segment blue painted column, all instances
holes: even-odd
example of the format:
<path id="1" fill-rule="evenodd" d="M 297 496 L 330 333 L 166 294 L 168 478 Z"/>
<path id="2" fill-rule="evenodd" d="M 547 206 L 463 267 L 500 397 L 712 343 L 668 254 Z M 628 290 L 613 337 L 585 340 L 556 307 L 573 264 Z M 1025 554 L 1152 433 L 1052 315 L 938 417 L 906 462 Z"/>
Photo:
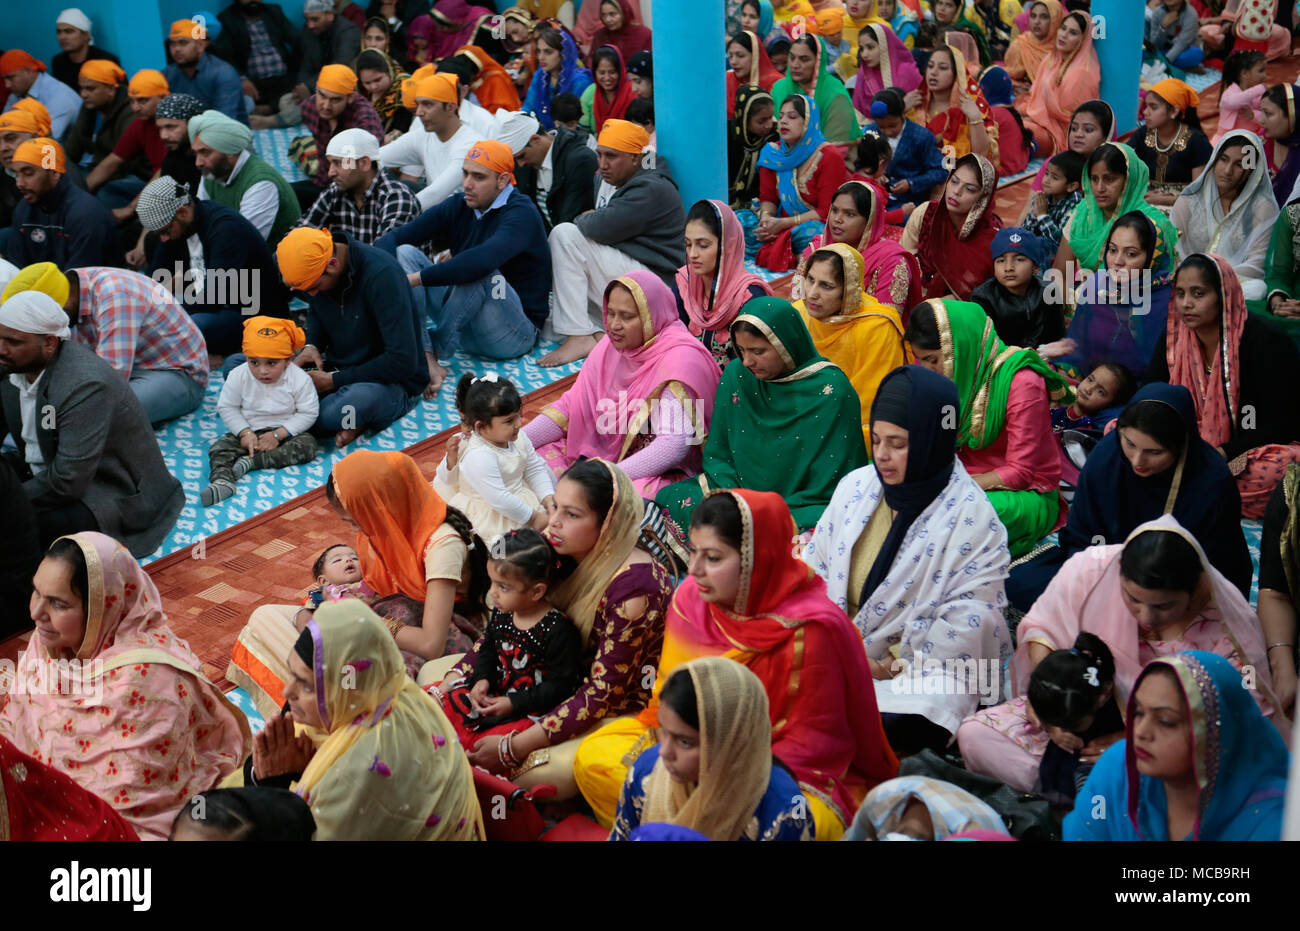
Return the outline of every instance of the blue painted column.
<path id="1" fill-rule="evenodd" d="M 706 198 L 727 200 L 727 163 L 724 70 L 720 64 L 724 42 L 724 4 L 719 0 L 654 0 L 652 8 L 654 99 L 658 151 L 667 161 L 668 170 L 678 187 L 687 210 L 695 201 Z"/>
<path id="2" fill-rule="evenodd" d="M 1116 134 L 1128 132 L 1136 126 L 1144 28 L 1144 4 L 1135 0 L 1093 0 L 1091 7 L 1094 18 L 1094 41 L 1101 67 L 1100 95 L 1113 109 L 1117 119 Z"/>

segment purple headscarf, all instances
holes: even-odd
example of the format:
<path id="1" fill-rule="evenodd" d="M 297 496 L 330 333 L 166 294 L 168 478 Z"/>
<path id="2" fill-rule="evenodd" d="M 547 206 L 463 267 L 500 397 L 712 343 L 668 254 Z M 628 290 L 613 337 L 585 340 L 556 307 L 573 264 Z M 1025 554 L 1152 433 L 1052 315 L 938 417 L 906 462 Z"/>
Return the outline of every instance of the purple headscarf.
<path id="1" fill-rule="evenodd" d="M 889 26 L 881 23 L 870 23 L 861 31 L 860 37 L 869 31 L 884 53 L 879 68 L 860 67 L 852 98 L 854 107 L 860 113 L 869 115 L 871 100 L 875 94 L 887 87 L 897 87 L 905 94 L 921 86 L 922 78 L 911 53 Z"/>

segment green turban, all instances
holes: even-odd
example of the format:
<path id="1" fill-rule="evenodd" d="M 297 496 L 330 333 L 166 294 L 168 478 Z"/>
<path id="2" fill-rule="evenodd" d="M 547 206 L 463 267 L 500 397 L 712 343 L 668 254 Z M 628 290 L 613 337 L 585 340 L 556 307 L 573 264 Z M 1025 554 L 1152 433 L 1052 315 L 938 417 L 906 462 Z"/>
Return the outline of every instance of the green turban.
<path id="1" fill-rule="evenodd" d="M 207 145 L 221 153 L 229 155 L 236 155 L 251 146 L 253 138 L 252 130 L 247 126 L 216 110 L 208 110 L 188 120 L 187 131 L 192 145 L 199 135 Z"/>

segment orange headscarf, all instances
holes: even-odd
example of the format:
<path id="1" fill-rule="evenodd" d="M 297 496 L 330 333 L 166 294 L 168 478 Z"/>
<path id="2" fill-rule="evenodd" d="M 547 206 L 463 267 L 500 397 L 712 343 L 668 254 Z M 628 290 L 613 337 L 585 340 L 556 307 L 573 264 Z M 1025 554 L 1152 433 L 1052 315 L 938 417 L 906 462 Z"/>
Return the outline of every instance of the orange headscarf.
<path id="1" fill-rule="evenodd" d="M 242 342 L 242 350 L 245 355 L 252 358 L 275 359 L 287 359 L 292 357 L 295 351 L 302 348 L 306 343 L 306 335 L 302 328 L 291 320 L 259 315 L 245 319 L 243 323 L 244 330 Z"/>
<path id="2" fill-rule="evenodd" d="M 186 39 L 203 40 L 208 38 L 207 28 L 202 24 L 190 19 L 183 19 L 172 22 L 168 39 Z"/>
<path id="3" fill-rule="evenodd" d="M 44 104 L 29 96 L 20 99 L 11 110 L 20 110 L 29 113 L 35 118 L 38 127 L 37 134 L 43 136 L 49 136 L 51 132 L 52 122 L 50 114 Z"/>
<path id="4" fill-rule="evenodd" d="M 1048 11 L 1050 23 L 1047 37 L 1040 41 L 1027 29 L 1012 40 L 1005 57 L 1006 70 L 1013 80 L 1033 82 L 1042 64 L 1052 52 L 1055 47 L 1057 31 L 1064 16 L 1063 8 L 1058 0 L 1029 0 L 1024 9 L 1029 10 L 1035 5 L 1042 4 Z"/>
<path id="5" fill-rule="evenodd" d="M 486 140 L 477 142 L 467 155 L 467 159 L 483 165 L 493 172 L 507 174 L 512 185 L 517 183 L 513 173 L 514 163 L 514 157 L 511 148 L 504 143 L 494 140 Z"/>
<path id="6" fill-rule="evenodd" d="M 118 64 L 106 59 L 89 59 L 80 67 L 79 76 L 109 86 L 116 87 L 126 79 L 126 72 Z"/>
<path id="7" fill-rule="evenodd" d="M 415 83 L 414 97 L 421 97 L 441 102 L 459 104 L 458 83 L 457 76 L 450 73 L 436 73 L 419 80 Z"/>
<path id="8" fill-rule="evenodd" d="M 309 227 L 300 227 L 292 230 L 277 245 L 276 254 L 282 277 L 289 287 L 298 290 L 304 290 L 317 282 L 333 255 L 333 239 L 328 229 L 317 229 Z"/>
<path id="9" fill-rule="evenodd" d="M 1041 66 L 1027 99 L 1020 108 L 1025 121 L 1043 129 L 1051 137 L 1055 152 L 1063 151 L 1068 145 L 1067 134 L 1070 120 L 1079 105 L 1098 96 L 1100 83 L 1100 64 L 1093 44 L 1091 20 L 1087 13 L 1070 13 L 1066 19 L 1083 19 L 1085 23 L 1079 46 L 1068 56 L 1064 56 L 1055 48 Z"/>
<path id="10" fill-rule="evenodd" d="M 12 156 L 12 162 L 29 164 L 62 174 L 66 172 L 66 163 L 64 150 L 56 140 L 46 137 L 36 137 L 20 144 Z"/>
<path id="11" fill-rule="evenodd" d="M 147 97 L 168 95 L 169 91 L 169 85 L 164 75 L 159 71 L 152 69 L 142 69 L 133 76 L 128 85 L 128 95 L 135 97 Z"/>
<path id="12" fill-rule="evenodd" d="M 597 141 L 598 145 L 619 151 L 639 155 L 649 146 L 650 138 L 644 127 L 630 121 L 618 119 L 607 119 L 600 132 Z"/>
<path id="13" fill-rule="evenodd" d="M 333 469 L 331 479 L 339 501 L 360 528 L 356 546 L 365 579 L 381 596 L 399 592 L 423 602 L 427 592 L 424 557 L 429 538 L 443 524 L 447 505 L 424 477 L 415 461 L 404 453 L 361 450 L 344 457 Z"/>
<path id="14" fill-rule="evenodd" d="M 513 111 L 521 110 L 521 101 L 513 81 L 502 65 L 495 61 L 480 46 L 468 45 L 458 49 L 456 54 L 464 56 L 472 60 L 479 69 L 479 74 L 472 87 L 480 105 L 493 114 L 502 109 Z"/>
<path id="15" fill-rule="evenodd" d="M 1199 96 L 1191 86 L 1180 80 L 1171 78 L 1167 78 L 1156 83 L 1148 89 L 1148 94 L 1153 93 L 1174 107 L 1185 113 L 1197 107 L 1199 103 Z"/>
<path id="16" fill-rule="evenodd" d="M 47 70 L 46 65 L 21 49 L 11 49 L 0 56 L 0 75 L 8 75 L 25 68 L 30 68 L 43 72 Z"/>
<path id="17" fill-rule="evenodd" d="M 34 136 L 42 134 L 36 119 L 31 113 L 15 108 L 0 114 L 0 132 L 16 132 L 29 133 Z"/>
<path id="18" fill-rule="evenodd" d="M 316 82 L 317 87 L 333 93 L 346 95 L 355 92 L 358 79 L 356 73 L 346 65 L 338 64 L 331 64 L 323 67 L 318 74 Z"/>

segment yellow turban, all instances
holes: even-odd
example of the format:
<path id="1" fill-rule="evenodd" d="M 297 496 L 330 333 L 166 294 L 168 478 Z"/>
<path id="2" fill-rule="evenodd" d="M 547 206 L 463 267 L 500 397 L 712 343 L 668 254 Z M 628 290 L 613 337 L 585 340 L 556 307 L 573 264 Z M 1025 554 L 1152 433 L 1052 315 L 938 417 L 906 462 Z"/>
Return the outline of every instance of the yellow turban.
<path id="1" fill-rule="evenodd" d="M 346 65 L 336 64 L 331 64 L 323 67 L 318 74 L 316 82 L 317 87 L 333 93 L 346 95 L 353 93 L 356 89 L 358 78 L 355 72 Z"/>
<path id="2" fill-rule="evenodd" d="M 425 98 L 446 103 L 459 104 L 457 76 L 449 73 L 437 73 L 416 82 L 414 97 L 419 98 Z"/>
<path id="3" fill-rule="evenodd" d="M 836 8 L 828 8 L 816 13 L 816 22 L 819 35 L 830 36 L 842 32 L 844 20 L 844 11 Z"/>
<path id="4" fill-rule="evenodd" d="M 607 118 L 598 136 L 597 145 L 619 151 L 639 155 L 650 145 L 650 138 L 644 127 L 626 120 Z"/>
<path id="5" fill-rule="evenodd" d="M 70 290 L 69 281 L 63 272 L 53 262 L 41 262 L 23 267 L 0 294 L 0 303 L 4 302 L 17 293 L 25 291 L 38 291 L 47 295 L 62 307 L 67 303 Z"/>
<path id="6" fill-rule="evenodd" d="M 89 59 L 80 67 L 79 76 L 101 84 L 116 87 L 126 78 L 126 74 L 120 65 L 106 59 Z"/>
<path id="7" fill-rule="evenodd" d="M 517 184 L 513 173 L 514 159 L 513 152 L 509 146 L 502 142 L 493 140 L 478 141 L 467 155 L 466 159 L 483 165 L 494 172 L 508 174 L 511 184 Z"/>
<path id="8" fill-rule="evenodd" d="M 0 114 L 0 132 L 17 132 L 28 133 L 34 136 L 42 134 L 36 118 L 31 113 L 15 108 Z M 48 124 L 46 129 L 48 133 Z"/>
<path id="9" fill-rule="evenodd" d="M 420 81 L 438 72 L 435 64 L 430 63 L 422 66 L 414 71 L 411 76 L 403 80 L 401 86 L 402 106 L 409 110 L 414 110 L 416 106 L 416 89 Z"/>
<path id="10" fill-rule="evenodd" d="M 14 163 L 23 163 L 54 171 L 61 174 L 66 172 L 66 158 L 63 148 L 56 140 L 46 137 L 36 137 L 20 144 L 11 158 Z"/>
<path id="11" fill-rule="evenodd" d="M 52 124 L 50 113 L 44 104 L 29 96 L 20 99 L 11 110 L 20 110 L 30 113 L 35 119 L 37 123 L 37 134 L 43 136 L 50 136 Z"/>
<path id="12" fill-rule="evenodd" d="M 200 40 L 208 38 L 206 27 L 202 24 L 190 19 L 183 19 L 172 22 L 168 39 L 189 39 Z"/>
<path id="13" fill-rule="evenodd" d="M 152 69 L 142 69 L 133 76 L 128 85 L 128 95 L 135 97 L 144 97 L 161 96 L 169 94 L 169 85 L 164 75 L 159 71 Z"/>
<path id="14" fill-rule="evenodd" d="M 276 249 L 277 258 L 283 280 L 291 289 L 304 290 L 316 284 L 333 254 L 333 243 L 331 233 L 326 229 L 317 229 L 309 227 L 299 227 L 292 230 L 281 240 Z"/>
<path id="15" fill-rule="evenodd" d="M 293 320 L 264 316 L 254 316 L 243 321 L 242 352 L 250 358 L 277 359 L 288 359 L 306 344 L 306 333 Z"/>

